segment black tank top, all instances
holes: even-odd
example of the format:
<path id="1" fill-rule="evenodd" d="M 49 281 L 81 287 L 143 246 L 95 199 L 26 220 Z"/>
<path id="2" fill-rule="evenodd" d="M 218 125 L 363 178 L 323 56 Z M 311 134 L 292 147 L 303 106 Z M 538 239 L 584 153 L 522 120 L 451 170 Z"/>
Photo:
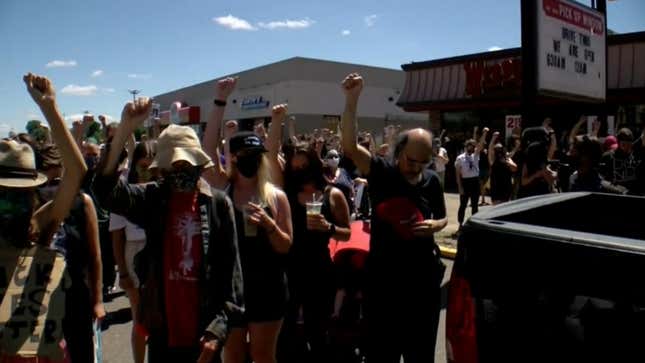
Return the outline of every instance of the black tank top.
<path id="1" fill-rule="evenodd" d="M 285 271 L 285 257 L 274 250 L 267 234 L 262 228 L 258 227 L 256 236 L 246 236 L 244 232 L 244 213 L 235 207 L 235 220 L 238 238 L 238 245 L 243 276 L 245 301 L 248 309 L 260 304 L 270 302 L 277 304 L 287 299 L 287 285 Z M 228 189 L 228 195 L 233 201 L 233 188 L 231 184 Z M 266 206 L 264 211 L 273 218 L 271 208 Z"/>
<path id="2" fill-rule="evenodd" d="M 495 197 L 502 197 L 506 196 L 510 197 L 512 190 L 512 178 L 513 174 L 509 166 L 505 162 L 499 161 L 495 161 L 491 168 L 490 178 L 491 188 L 491 195 L 495 200 Z"/>
<path id="3" fill-rule="evenodd" d="M 307 228 L 307 221 L 306 206 L 303 206 L 298 200 L 297 193 L 289 196 L 289 200 L 291 208 L 293 227 L 293 243 L 291 249 L 292 260 L 299 266 L 306 269 L 320 267 L 321 264 L 327 265 L 332 263 L 328 246 L 331 233 L 327 232 L 312 231 Z M 324 190 L 321 210 L 321 214 L 330 222 L 335 223 L 331 210 L 329 197 L 331 188 L 329 187 Z"/>

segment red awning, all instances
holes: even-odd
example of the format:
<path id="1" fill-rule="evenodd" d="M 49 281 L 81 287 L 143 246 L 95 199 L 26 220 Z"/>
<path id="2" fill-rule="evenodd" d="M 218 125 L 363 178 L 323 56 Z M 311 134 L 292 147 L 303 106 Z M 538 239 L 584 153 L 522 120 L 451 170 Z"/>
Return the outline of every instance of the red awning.
<path id="1" fill-rule="evenodd" d="M 403 69 L 406 73 L 406 83 L 397 104 L 407 111 L 450 110 L 488 108 L 515 107 L 520 106 L 521 88 L 521 48 L 515 48 L 498 51 L 489 52 L 403 65 Z M 645 46 L 645 32 L 609 36 L 607 40 L 608 44 L 607 101 L 611 103 L 632 102 L 645 102 Z M 541 104 L 557 104 L 563 101 L 541 97 L 537 102 Z"/>

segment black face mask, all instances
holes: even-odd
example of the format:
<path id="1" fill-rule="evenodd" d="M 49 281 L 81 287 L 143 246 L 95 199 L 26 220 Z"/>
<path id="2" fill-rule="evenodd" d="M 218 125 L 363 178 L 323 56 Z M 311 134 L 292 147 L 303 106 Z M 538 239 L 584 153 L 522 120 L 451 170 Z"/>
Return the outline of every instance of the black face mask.
<path id="1" fill-rule="evenodd" d="M 312 172 L 309 167 L 308 168 L 300 169 L 292 170 L 290 178 L 293 180 L 293 184 L 300 188 L 306 184 L 308 184 L 314 181 L 314 177 Z"/>
<path id="2" fill-rule="evenodd" d="M 198 181 L 199 181 L 201 173 L 201 168 L 194 167 L 192 168 L 184 169 L 182 170 L 169 172 L 164 175 L 165 182 L 174 190 L 182 192 L 190 192 L 196 190 Z"/>
<path id="3" fill-rule="evenodd" d="M 239 171 L 241 175 L 247 178 L 252 178 L 257 175 L 262 159 L 262 155 L 257 155 L 251 154 L 249 155 L 240 156 L 237 158 L 236 167 L 238 171 Z"/>
<path id="4" fill-rule="evenodd" d="M 31 193 L 11 192 L 0 193 L 0 239 L 3 239 L 17 246 L 22 246 L 26 245 L 34 206 Z"/>

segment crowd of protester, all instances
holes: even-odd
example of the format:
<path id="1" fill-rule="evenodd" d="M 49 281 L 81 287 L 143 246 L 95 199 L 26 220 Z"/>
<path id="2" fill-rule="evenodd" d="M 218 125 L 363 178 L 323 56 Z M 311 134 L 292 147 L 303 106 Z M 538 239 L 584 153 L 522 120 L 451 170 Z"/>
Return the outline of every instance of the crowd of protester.
<path id="1" fill-rule="evenodd" d="M 541 126 L 514 131 L 505 141 L 499 131 L 477 127 L 466 141 L 449 140 L 445 130 L 435 137 L 427 130 L 386 126 L 381 137 L 357 130 L 356 113 L 364 82 L 359 74 L 351 74 L 340 84 L 346 100 L 339 131 L 324 129 L 296 135 L 296 123 L 285 104 L 273 106 L 270 123 L 258 122 L 252 130 L 243 131 L 235 120 L 223 120 L 228 99 L 238 83 L 236 78 L 221 79 L 212 93 L 214 106 L 201 141 L 192 127 L 169 124 L 159 135 L 143 135 L 138 131 L 151 112 L 151 101 L 144 97 L 125 105 L 119 123 L 108 123 L 102 115 L 97 123 L 89 113 L 68 131 L 58 109 L 54 87 L 47 78 L 29 74 L 23 80 L 50 127 L 30 121 L 26 132 L 0 141 L 0 249 L 17 260 L 27 251 L 56 251 L 65 259 L 66 299 L 54 294 L 47 304 L 63 304 L 62 327 L 52 334 L 57 348 L 25 355 L 0 325 L 0 362 L 94 362 L 96 323 L 106 316 L 103 301 L 111 297 L 117 280 L 130 302 L 133 324 L 131 339 L 134 362 L 166 362 L 310 362 L 349 361 L 388 362 L 433 362 L 440 309 L 440 285 L 445 271 L 433 235 L 447 226 L 444 190 L 447 169 L 453 167 L 460 203 L 456 218 L 461 227 L 469 202 L 474 215 L 488 197 L 494 205 L 515 199 L 560 191 L 583 191 L 645 195 L 645 128 L 636 138 L 630 128 L 620 128 L 615 135 L 599 135 L 600 123 L 594 124 L 591 134 L 580 134 L 584 118 L 559 140 L 549 118 Z M 357 233 L 369 233 L 369 246 L 334 255 L 329 242 L 342 245 Z M 444 146 L 461 142 L 453 161 Z"/>

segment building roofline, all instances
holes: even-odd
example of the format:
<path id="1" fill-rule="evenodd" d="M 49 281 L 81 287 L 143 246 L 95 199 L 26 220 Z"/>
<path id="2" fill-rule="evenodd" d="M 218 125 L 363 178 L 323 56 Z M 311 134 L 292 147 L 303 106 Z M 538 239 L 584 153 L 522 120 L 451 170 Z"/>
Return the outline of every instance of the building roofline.
<path id="1" fill-rule="evenodd" d="M 645 31 L 636 32 L 610 35 L 607 38 L 607 45 L 616 45 L 628 43 L 645 42 Z"/>
<path id="2" fill-rule="evenodd" d="M 275 66 L 275 65 L 296 62 L 321 63 L 328 63 L 345 66 L 353 66 L 362 69 L 371 69 L 380 71 L 401 72 L 401 70 L 399 69 L 357 64 L 331 60 L 312 58 L 299 56 L 295 56 L 266 64 L 261 65 L 236 72 L 223 75 L 201 82 L 189 85 L 156 95 L 155 97 L 159 97 L 197 86 L 207 84 L 226 77 L 236 76 L 247 73 L 253 72 Z"/>
<path id="3" fill-rule="evenodd" d="M 401 68 L 405 71 L 410 71 L 434 67 L 456 64 L 474 60 L 486 60 L 520 56 L 521 54 L 521 47 L 517 47 L 495 51 L 483 52 L 451 57 L 419 62 L 414 62 L 402 65 Z M 607 36 L 607 45 L 617 45 L 636 42 L 645 42 L 645 31 L 638 32 L 619 34 L 615 34 Z"/>
<path id="4" fill-rule="evenodd" d="M 512 48 L 495 51 L 491 51 L 471 54 L 420 62 L 416 62 L 405 64 L 401 66 L 404 71 L 408 71 L 440 66 L 451 65 L 473 60 L 486 60 L 520 56 L 521 54 L 521 48 Z"/>

